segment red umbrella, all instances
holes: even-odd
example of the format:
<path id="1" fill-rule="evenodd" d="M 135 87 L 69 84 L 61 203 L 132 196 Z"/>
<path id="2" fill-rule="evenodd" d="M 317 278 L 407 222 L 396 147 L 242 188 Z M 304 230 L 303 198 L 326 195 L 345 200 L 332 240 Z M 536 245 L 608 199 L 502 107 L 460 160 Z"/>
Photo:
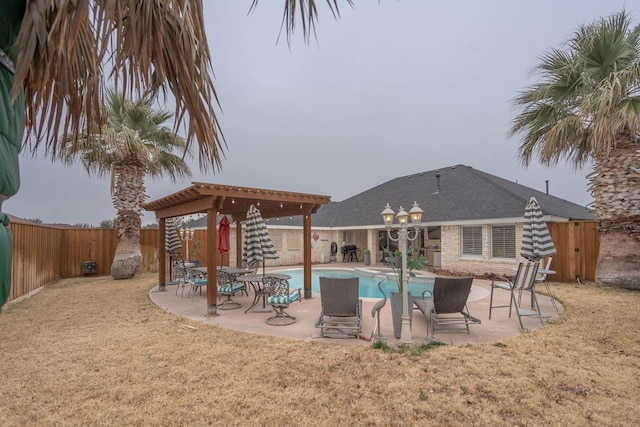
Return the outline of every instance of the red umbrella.
<path id="1" fill-rule="evenodd" d="M 224 254 L 228 253 L 230 249 L 230 225 L 229 220 L 224 215 L 219 224 L 218 237 L 217 248 L 221 255 L 224 256 Z"/>

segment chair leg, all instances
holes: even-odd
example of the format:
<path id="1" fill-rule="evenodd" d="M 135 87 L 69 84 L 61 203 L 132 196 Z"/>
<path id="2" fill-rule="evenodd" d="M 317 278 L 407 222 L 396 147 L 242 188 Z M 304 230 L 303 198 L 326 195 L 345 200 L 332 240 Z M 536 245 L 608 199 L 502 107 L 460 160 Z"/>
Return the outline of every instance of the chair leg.
<path id="1" fill-rule="evenodd" d="M 493 297 L 494 287 L 491 287 L 490 296 L 490 305 L 489 320 L 491 320 L 492 309 L 495 307 L 496 308 L 504 308 L 508 306 L 504 305 L 498 306 L 493 306 Z M 511 292 L 509 308 L 509 318 L 511 318 L 512 312 L 512 308 L 515 302 L 515 294 L 513 288 L 509 291 Z"/>
<path id="2" fill-rule="evenodd" d="M 511 299 L 512 305 L 515 305 L 515 307 L 521 330 L 525 329 L 524 328 L 523 323 L 521 319 L 520 313 L 518 305 L 516 301 L 515 294 L 513 291 L 511 294 Z M 510 307 L 510 314 L 511 312 L 511 305 Z"/>
<path id="3" fill-rule="evenodd" d="M 221 303 L 217 305 L 217 309 L 224 310 L 229 310 L 241 308 L 242 305 L 231 298 L 231 295 L 223 295 L 227 298 Z"/>
<path id="4" fill-rule="evenodd" d="M 544 284 L 547 291 L 548 295 L 551 300 L 552 305 L 558 313 L 558 311 L 559 311 L 554 297 L 552 293 L 551 292 L 550 287 L 548 281 L 544 281 Z"/>
<path id="5" fill-rule="evenodd" d="M 280 306 L 276 306 L 278 307 L 273 307 L 275 314 L 267 319 L 266 318 L 266 323 L 271 325 L 278 326 L 284 326 L 292 324 L 296 322 L 296 317 L 292 316 L 284 311 L 284 307 Z"/>
<path id="6" fill-rule="evenodd" d="M 491 320 L 491 316 L 493 305 L 493 295 L 494 289 L 495 288 L 491 287 L 490 296 L 490 305 L 489 320 Z"/>

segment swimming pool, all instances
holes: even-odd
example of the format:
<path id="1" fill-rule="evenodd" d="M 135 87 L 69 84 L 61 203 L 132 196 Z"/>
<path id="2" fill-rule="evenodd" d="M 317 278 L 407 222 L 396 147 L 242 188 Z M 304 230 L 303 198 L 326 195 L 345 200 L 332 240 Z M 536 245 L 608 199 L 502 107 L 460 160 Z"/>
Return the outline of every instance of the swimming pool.
<path id="1" fill-rule="evenodd" d="M 316 293 L 320 293 L 319 276 L 338 278 L 354 277 L 359 277 L 359 293 L 361 298 L 383 298 L 377 286 L 378 283 L 384 276 L 385 280 L 382 286 L 388 298 L 390 292 L 397 292 L 397 283 L 393 274 L 389 273 L 370 270 L 336 269 L 318 269 L 312 268 L 312 292 Z M 408 291 L 415 295 L 420 295 L 423 291 L 427 289 L 431 290 L 433 286 L 433 278 L 427 277 L 417 277 L 415 278 L 409 278 Z M 303 269 L 285 269 L 277 271 L 292 276 L 289 281 L 291 288 L 304 287 Z"/>

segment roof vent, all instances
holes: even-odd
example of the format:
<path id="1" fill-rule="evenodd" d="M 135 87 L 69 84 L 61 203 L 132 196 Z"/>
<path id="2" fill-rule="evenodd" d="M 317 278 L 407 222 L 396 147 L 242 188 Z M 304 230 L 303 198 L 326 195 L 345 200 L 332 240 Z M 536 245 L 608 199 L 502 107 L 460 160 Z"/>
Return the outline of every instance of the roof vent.
<path id="1" fill-rule="evenodd" d="M 436 191 L 432 194 L 439 194 L 441 193 L 440 182 L 440 175 L 441 174 L 437 173 L 435 174 L 437 183 L 436 187 Z"/>

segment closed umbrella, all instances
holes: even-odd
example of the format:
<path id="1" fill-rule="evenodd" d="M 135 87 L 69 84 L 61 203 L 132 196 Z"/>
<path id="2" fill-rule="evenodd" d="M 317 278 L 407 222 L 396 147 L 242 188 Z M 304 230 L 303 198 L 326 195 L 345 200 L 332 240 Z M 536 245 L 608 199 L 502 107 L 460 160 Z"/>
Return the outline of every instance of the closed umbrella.
<path id="1" fill-rule="evenodd" d="M 531 261 L 538 261 L 548 256 L 555 255 L 557 252 L 551 237 L 540 207 L 535 197 L 531 197 L 525 208 L 522 244 L 520 255 Z"/>
<path id="2" fill-rule="evenodd" d="M 265 259 L 277 259 L 278 255 L 269 235 L 266 225 L 259 210 L 252 204 L 248 211 L 245 223 L 245 232 L 243 242 L 243 260 L 250 264 L 256 261 L 262 262 L 263 270 L 263 276 L 265 272 Z"/>
<path id="3" fill-rule="evenodd" d="M 165 222 L 165 247 L 166 251 L 172 253 L 182 248 L 182 245 L 179 238 L 176 225 L 177 219 L 173 218 L 168 218 Z"/>
<path id="4" fill-rule="evenodd" d="M 224 254 L 228 253 L 230 249 L 230 224 L 228 219 L 226 215 L 222 217 L 222 218 L 219 224 L 218 235 L 217 248 L 223 259 Z"/>
<path id="5" fill-rule="evenodd" d="M 179 219 L 173 218 L 168 218 L 165 222 L 165 250 L 170 253 L 169 274 L 170 281 L 174 278 L 172 276 L 173 258 L 176 252 L 183 247 L 179 238 L 176 225 Z"/>

